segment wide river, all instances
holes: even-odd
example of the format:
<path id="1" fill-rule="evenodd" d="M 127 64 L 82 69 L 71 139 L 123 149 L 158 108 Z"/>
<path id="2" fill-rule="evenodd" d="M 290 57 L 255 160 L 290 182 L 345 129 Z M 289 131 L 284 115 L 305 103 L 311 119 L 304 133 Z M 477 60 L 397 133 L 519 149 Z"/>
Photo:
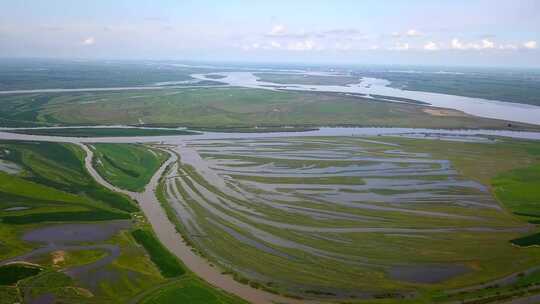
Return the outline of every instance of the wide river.
<path id="1" fill-rule="evenodd" d="M 362 77 L 360 83 L 343 86 L 339 85 L 313 85 L 291 84 L 280 84 L 262 81 L 254 74 L 259 73 L 293 73 L 289 72 L 269 71 L 262 72 L 215 72 L 203 74 L 192 74 L 191 77 L 203 81 L 218 81 L 223 83 L 227 86 L 243 87 L 270 90 L 308 91 L 323 92 L 335 92 L 355 94 L 363 94 L 372 99 L 371 95 L 379 95 L 403 98 L 419 101 L 435 107 L 445 108 L 458 110 L 475 116 L 520 122 L 540 125 L 540 106 L 491 100 L 430 92 L 403 90 L 398 88 L 389 87 L 390 82 L 384 79 Z M 114 91 L 179 89 L 213 87 L 224 87 L 213 85 L 197 85 L 193 83 L 184 85 L 173 85 L 181 83 L 173 81 L 161 83 L 156 83 L 143 86 L 122 87 L 56 89 L 44 89 L 0 91 L 0 95 L 13 94 L 68 92 L 91 92 Z M 341 76 L 336 74 L 321 72 L 304 72 L 298 71 L 293 74 L 327 76 Z M 225 77 L 216 79 L 207 75 L 220 75 Z"/>
<path id="2" fill-rule="evenodd" d="M 280 90 L 303 91 L 336 92 L 356 94 L 375 95 L 380 95 L 410 99 L 420 101 L 436 107 L 453 109 L 462 111 L 469 114 L 482 117 L 536 124 L 540 124 L 540 106 L 506 102 L 437 93 L 405 90 L 394 88 L 389 86 L 390 82 L 384 79 L 370 78 L 362 78 L 361 83 L 344 86 L 338 85 L 312 85 L 290 84 L 278 84 L 259 80 L 258 77 L 251 72 L 220 72 L 210 74 L 226 76 L 217 80 L 217 81 L 226 83 L 231 86 L 254 88 L 272 90 L 280 89 Z M 193 74 L 192 77 L 202 80 L 215 80 L 217 79 L 208 78 L 208 74 Z M 318 73 L 318 75 L 337 76 L 334 74 Z"/>
<path id="3" fill-rule="evenodd" d="M 272 132 L 248 133 L 203 132 L 197 135 L 140 136 L 126 137 L 69 137 L 23 134 L 12 133 L 8 132 L 11 128 L 0 128 L 0 140 L 16 140 L 39 141 L 80 143 L 153 143 L 159 142 L 167 144 L 180 145 L 187 141 L 203 139 L 235 139 L 283 137 L 340 136 L 403 136 L 435 139 L 456 140 L 477 140 L 481 138 L 497 136 L 522 139 L 540 140 L 540 132 L 509 131 L 507 130 L 487 130 L 457 129 L 453 130 L 443 129 L 408 128 L 360 127 L 322 127 L 317 130 L 301 132 Z M 78 127 L 74 126 L 66 128 L 134 128 L 126 126 L 108 126 Z M 36 129 L 59 129 L 56 127 L 41 127 Z"/>

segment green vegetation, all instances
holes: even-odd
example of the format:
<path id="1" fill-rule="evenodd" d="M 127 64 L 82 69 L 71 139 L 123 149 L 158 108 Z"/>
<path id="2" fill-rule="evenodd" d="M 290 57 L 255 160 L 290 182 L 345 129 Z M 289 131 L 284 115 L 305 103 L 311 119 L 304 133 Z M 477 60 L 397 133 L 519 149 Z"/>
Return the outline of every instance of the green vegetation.
<path id="1" fill-rule="evenodd" d="M 524 247 L 535 245 L 540 245 L 540 233 L 535 233 L 535 234 L 511 240 L 511 244 L 512 243 L 519 246 Z"/>
<path id="2" fill-rule="evenodd" d="M 465 290 L 458 292 L 453 291 L 447 292 L 442 292 L 435 295 L 433 299 L 438 303 L 451 303 L 459 300 L 462 303 L 475 304 L 498 303 L 501 301 L 540 293 L 540 271 L 537 270 L 524 273 L 520 273 L 512 280 L 505 284 L 492 284 L 480 288 Z"/>
<path id="3" fill-rule="evenodd" d="M 186 272 L 183 267 L 175 256 L 170 253 L 154 236 L 151 232 L 142 229 L 138 229 L 131 232 L 136 241 L 144 247 L 149 254 L 151 259 L 158 267 L 163 276 L 168 277 L 168 278 L 182 275 Z"/>
<path id="4" fill-rule="evenodd" d="M 467 286 L 489 281 L 536 266 L 540 261 L 539 248 L 519 248 L 508 242 L 524 234 L 515 228 L 528 227 L 521 219 L 505 209 L 497 209 L 497 202 L 488 188 L 479 184 L 489 185 L 494 177 L 505 172 L 535 163 L 537 157 L 534 153 L 540 146 L 537 142 L 500 139 L 496 142 L 463 142 L 385 137 L 369 138 L 350 137 L 332 138 L 321 137 L 237 140 L 218 140 L 211 143 L 192 143 L 190 147 L 199 151 L 203 161 L 192 164 L 186 159 L 178 164 L 178 172 L 170 172 L 175 178 L 163 179 L 158 189 L 158 195 L 179 231 L 198 252 L 232 273 L 241 282 L 280 293 L 306 297 L 313 296 L 313 290 L 326 295 L 367 290 L 375 292 L 380 299 L 373 303 L 388 303 L 399 301 L 399 291 L 415 289 L 421 294 L 410 303 L 433 303 L 440 295 L 440 291 Z M 427 284 L 396 278 L 391 275 L 394 265 L 409 265 L 423 277 L 432 275 L 415 269 L 416 265 L 447 265 L 458 268 L 462 265 L 465 271 Z M 361 257 L 362 266 L 331 258 L 333 254 L 344 258 Z M 210 167 L 225 183 L 206 173 L 206 166 Z M 424 232 L 424 230 L 449 228 L 455 231 Z M 243 195 L 234 195 L 235 188 L 241 190 Z M 383 230 L 370 232 L 370 227 Z M 488 230 L 475 231 L 478 226 Z M 353 229 L 366 228 L 364 232 Z"/>
<path id="5" fill-rule="evenodd" d="M 145 136 L 156 136 L 179 135 L 192 135 L 198 133 L 184 130 L 162 129 L 127 128 L 57 128 L 53 129 L 23 129 L 9 130 L 10 133 L 40 135 L 51 136 L 74 137 L 122 137 Z"/>
<path id="6" fill-rule="evenodd" d="M 228 295 L 213 288 L 206 283 L 195 277 L 191 276 L 172 282 L 161 287 L 156 291 L 145 296 L 139 303 L 144 304 L 155 304 L 178 303 L 201 304 L 241 304 L 246 302 L 232 296 Z"/>
<path id="7" fill-rule="evenodd" d="M 0 90 L 42 89 L 73 88 L 120 87 L 146 85 L 173 80 L 177 81 L 192 80 L 189 74 L 205 72 L 205 69 L 197 69 L 174 67 L 168 64 L 158 64 L 150 65 L 131 62 L 89 62 L 36 59 L 32 60 L 22 59 L 0 59 Z"/>
<path id="8" fill-rule="evenodd" d="M 83 157 L 83 151 L 72 145 L 52 143 L 17 142 L 1 142 L 0 147 L 0 158 L 6 159 L 19 165 L 24 170 L 16 176 L 0 172 L 0 200 L 1 204 L 0 217 L 5 223 L 18 224 L 25 224 L 52 221 L 82 221 L 124 219 L 130 218 L 129 213 L 138 210 L 136 206 L 129 198 L 111 191 L 96 183 L 84 168 Z M 5 211 L 6 208 L 24 206 L 21 210 L 11 211 Z"/>
<path id="9" fill-rule="evenodd" d="M 11 264 L 0 266 L 0 285 L 12 285 L 25 278 L 30 277 L 36 275 L 41 272 L 42 269 L 33 265 L 20 263 L 15 263 Z"/>
<path id="10" fill-rule="evenodd" d="M 94 154 L 93 165 L 102 177 L 115 186 L 132 191 L 142 191 L 156 171 L 168 157 L 168 154 L 160 150 L 135 144 L 93 144 Z"/>
<path id="11" fill-rule="evenodd" d="M 139 228 L 133 231 L 121 230 L 102 243 L 86 242 L 73 251 L 60 245 L 56 251 L 32 257 L 32 262 L 41 265 L 13 264 L 0 267 L 0 285 L 10 285 L 0 287 L 0 303 L 29 302 L 50 299 L 60 303 L 124 303 L 145 293 L 153 294 L 155 286 L 167 285 L 167 293 L 174 292 L 175 296 L 191 299 L 214 300 L 218 303 L 240 303 L 244 302 L 215 289 L 185 270 L 179 260 L 163 247 L 148 228 Z M 25 242 L 20 239 L 28 230 L 47 228 L 50 222 L 102 221 L 94 227 L 108 229 L 106 220 L 117 218 L 130 218 L 129 206 L 133 206 L 127 198 L 103 188 L 94 182 L 83 167 L 83 151 L 74 145 L 50 143 L 37 143 L 9 141 L 0 143 L 0 159 L 7 160 L 20 166 L 23 170 L 12 174 L 0 173 L 0 260 L 28 253 L 43 244 Z M 117 158 L 122 154 L 129 161 L 139 161 L 137 157 L 152 157 L 154 161 L 142 163 L 151 166 L 152 174 L 166 157 L 165 153 L 136 145 L 99 146 L 100 151 L 111 152 L 111 159 L 124 167 L 123 158 Z M 96 250 L 92 245 L 109 246 L 105 248 L 119 248 L 119 255 L 106 264 L 98 266 L 82 276 L 75 272 L 73 278 L 60 271 L 83 265 L 89 265 L 110 257 L 113 252 L 101 249 Z M 182 275 L 181 284 L 168 285 L 167 277 L 176 277 Z M 144 219 L 136 214 L 136 227 L 145 227 Z M 125 199 L 128 204 L 121 204 Z"/>
<path id="12" fill-rule="evenodd" d="M 95 211 L 60 212 L 52 212 L 40 214 L 36 213 L 13 216 L 3 216 L 2 221 L 7 224 L 27 224 L 45 222 L 81 221 L 102 221 L 120 219 L 129 219 L 130 215 L 129 214 L 97 210 Z"/>
<path id="13" fill-rule="evenodd" d="M 17 288 L 10 286 L 0 286 L 0 304 L 7 304 L 20 303 L 21 301 Z"/>
<path id="14" fill-rule="evenodd" d="M 311 128 L 319 126 L 379 126 L 445 128 L 493 128 L 504 129 L 508 128 L 508 123 L 504 121 L 469 116 L 457 111 L 436 118 L 431 114 L 424 111 L 426 107 L 417 104 L 397 103 L 339 93 L 274 91 L 258 89 L 222 87 L 218 88 L 178 89 L 170 88 L 158 90 L 107 92 L 21 94 L 21 95 L 0 95 L 0 102 L 3 106 L 0 110 L 0 118 L 8 119 L 12 122 L 50 124 L 121 124 L 136 125 L 142 122 L 146 125 L 177 125 L 193 128 L 227 129 L 260 127 L 273 128 L 277 126 L 289 126 L 301 128 Z M 536 129 L 539 127 L 518 123 L 512 123 L 512 129 Z"/>
<path id="15" fill-rule="evenodd" d="M 481 98 L 512 102 L 540 105 L 540 79 L 538 71 L 532 70 L 522 70 L 518 73 L 509 70 L 501 69 L 480 69 L 476 68 L 472 69 L 462 68 L 448 71 L 449 67 L 437 67 L 433 68 L 425 67 L 415 67 L 411 69 L 423 71 L 419 73 L 410 73 L 406 71 L 401 73 L 396 71 L 388 72 L 383 70 L 377 71 L 372 69 L 368 70 L 359 70 L 352 74 L 357 77 L 370 77 L 381 78 L 391 81 L 390 86 L 408 90 L 423 91 Z M 451 73 L 439 73 L 442 69 Z"/>
<path id="16" fill-rule="evenodd" d="M 515 169 L 507 172 L 501 173 L 493 179 L 493 185 L 495 194 L 500 201 L 515 214 L 534 219 L 540 217 L 540 158 L 539 162 L 528 167 Z"/>
<path id="17" fill-rule="evenodd" d="M 53 271 L 46 271 L 41 274 L 30 278 L 24 281 L 19 284 L 19 289 L 24 293 L 24 297 L 28 299 L 32 299 L 44 294 L 53 294 L 57 296 L 65 295 L 69 295 L 69 291 L 73 288 L 73 279 L 65 274 L 59 272 Z"/>

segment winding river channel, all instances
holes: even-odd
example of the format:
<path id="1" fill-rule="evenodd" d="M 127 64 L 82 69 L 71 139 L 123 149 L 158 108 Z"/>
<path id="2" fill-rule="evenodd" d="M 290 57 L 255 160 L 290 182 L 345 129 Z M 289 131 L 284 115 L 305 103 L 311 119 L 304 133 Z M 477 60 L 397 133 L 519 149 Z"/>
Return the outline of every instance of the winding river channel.
<path id="1" fill-rule="evenodd" d="M 170 164 L 175 163 L 178 159 L 176 154 L 166 149 L 170 156 L 155 173 L 143 192 L 134 192 L 121 189 L 112 185 L 102 178 L 92 165 L 93 151 L 84 144 L 78 144 L 86 152 L 85 165 L 90 174 L 102 185 L 112 190 L 126 194 L 138 202 L 143 212 L 149 221 L 154 231 L 162 243 L 172 252 L 192 271 L 209 283 L 228 292 L 236 295 L 252 303 L 306 303 L 306 301 L 302 301 L 291 299 L 250 287 L 234 280 L 232 276 L 224 274 L 220 269 L 210 264 L 207 260 L 193 252 L 191 248 L 182 240 L 182 236 L 177 232 L 173 223 L 169 221 L 165 212 L 155 194 L 155 191 L 159 181 L 165 170 Z"/>
<path id="2" fill-rule="evenodd" d="M 235 86 L 260 89 L 275 90 L 329 92 L 356 94 L 361 94 L 369 98 L 374 95 L 404 98 L 419 101 L 435 107 L 454 109 L 476 116 L 528 123 L 535 124 L 540 124 L 540 106 L 491 100 L 446 94 L 417 91 L 404 90 L 397 88 L 390 87 L 390 82 L 384 79 L 372 78 L 365 77 L 361 79 L 360 83 L 348 85 L 313 85 L 291 84 L 280 84 L 262 81 L 253 72 L 218 72 L 220 73 L 200 74 L 193 74 L 192 77 L 205 81 L 213 80 L 210 75 L 221 75 L 225 77 L 218 80 L 225 83 L 230 86 Z M 340 76 L 333 74 L 327 73 L 323 73 L 322 76 Z M 299 73 L 303 75 L 310 75 L 306 73 Z"/>
<path id="3" fill-rule="evenodd" d="M 396 128 L 322 128 L 316 131 L 299 132 L 255 133 L 204 133 L 197 135 L 184 135 L 137 137 L 117 137 L 83 138 L 47 136 L 9 133 L 7 129 L 0 130 L 0 140 L 14 140 L 64 142 L 76 144 L 86 152 L 85 163 L 86 168 L 96 181 L 108 188 L 125 194 L 138 201 L 143 212 L 148 219 L 160 241 L 172 252 L 181 259 L 186 266 L 200 277 L 211 284 L 228 292 L 236 295 L 252 303 L 306 303 L 310 301 L 288 298 L 248 286 L 235 281 L 232 276 L 223 274 L 221 269 L 212 265 L 207 260 L 193 252 L 192 248 L 185 243 L 173 224 L 168 218 L 156 196 L 155 191 L 159 181 L 168 166 L 178 161 L 177 150 L 182 148 L 187 142 L 203 139 L 250 138 L 289 137 L 308 136 L 382 136 L 389 135 L 408 136 L 449 140 L 485 140 L 487 136 L 502 136 L 515 138 L 540 140 L 540 133 L 487 130 L 447 130 Z M 101 177 L 92 165 L 93 151 L 88 144 L 101 142 L 114 143 L 160 143 L 162 148 L 171 155 L 155 173 L 143 192 L 133 192 L 117 188 Z M 171 145 L 171 148 L 163 148 L 165 145 Z"/>

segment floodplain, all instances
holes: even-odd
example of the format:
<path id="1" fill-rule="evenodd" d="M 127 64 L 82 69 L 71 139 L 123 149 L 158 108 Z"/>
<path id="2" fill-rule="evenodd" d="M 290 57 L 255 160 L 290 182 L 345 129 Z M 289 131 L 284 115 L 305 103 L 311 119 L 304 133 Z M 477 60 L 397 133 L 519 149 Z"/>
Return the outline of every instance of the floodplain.
<path id="1" fill-rule="evenodd" d="M 237 280 L 256 287 L 304 298 L 348 298 L 431 299 L 446 299 L 443 291 L 486 282 L 527 270 L 538 263 L 538 247 L 524 249 L 511 245 L 511 240 L 535 232 L 535 226 L 525 221 L 511 202 L 498 199 L 496 177 L 514 168 L 525 167 L 538 161 L 535 152 L 539 144 L 505 139 L 458 142 L 387 137 L 290 138 L 192 140 L 172 150 L 179 155 L 180 161 L 169 168 L 159 188 L 184 237 L 204 256 L 230 272 Z M 503 163 L 504 156 L 517 155 L 512 161 Z"/>

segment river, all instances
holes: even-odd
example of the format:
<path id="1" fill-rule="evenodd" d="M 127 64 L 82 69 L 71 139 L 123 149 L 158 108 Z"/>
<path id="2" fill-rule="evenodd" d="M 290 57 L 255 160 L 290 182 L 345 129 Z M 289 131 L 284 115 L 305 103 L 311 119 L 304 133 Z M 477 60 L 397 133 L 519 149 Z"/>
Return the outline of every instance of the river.
<path id="1" fill-rule="evenodd" d="M 102 178 L 92 165 L 93 151 L 84 144 L 78 144 L 86 152 L 85 165 L 88 171 L 93 177 L 97 181 L 104 186 L 114 191 L 118 191 L 127 195 L 138 202 L 142 210 L 160 241 L 188 267 L 193 272 L 210 284 L 231 293 L 252 303 L 270 304 L 273 303 L 307 303 L 310 301 L 301 301 L 294 299 L 288 298 L 261 290 L 253 288 L 248 285 L 242 284 L 234 280 L 232 276 L 223 274 L 221 269 L 210 264 L 207 260 L 193 252 L 192 248 L 187 245 L 180 234 L 176 230 L 174 224 L 170 221 L 155 194 L 156 189 L 160 179 L 168 165 L 177 161 L 178 159 L 177 155 L 169 150 L 165 150 L 171 155 L 155 173 L 143 192 L 134 192 L 121 189 L 112 185 Z"/>
<path id="2" fill-rule="evenodd" d="M 412 91 L 395 88 L 389 86 L 390 82 L 384 79 L 370 78 L 362 78 L 360 83 L 345 86 L 339 85 L 313 85 L 291 84 L 280 84 L 269 82 L 260 81 L 254 73 L 250 72 L 219 72 L 209 74 L 226 76 L 218 80 L 231 86 L 235 86 L 271 90 L 276 90 L 328 92 L 335 92 L 356 94 L 375 95 L 382 95 L 392 97 L 406 98 L 426 103 L 432 106 L 458 110 L 475 116 L 527 123 L 536 124 L 540 124 L 540 106 L 499 101 L 445 94 L 419 91 Z M 192 77 L 202 80 L 212 80 L 212 78 L 208 78 L 208 74 L 193 74 Z M 335 74 L 323 74 L 321 75 L 336 76 Z"/>

